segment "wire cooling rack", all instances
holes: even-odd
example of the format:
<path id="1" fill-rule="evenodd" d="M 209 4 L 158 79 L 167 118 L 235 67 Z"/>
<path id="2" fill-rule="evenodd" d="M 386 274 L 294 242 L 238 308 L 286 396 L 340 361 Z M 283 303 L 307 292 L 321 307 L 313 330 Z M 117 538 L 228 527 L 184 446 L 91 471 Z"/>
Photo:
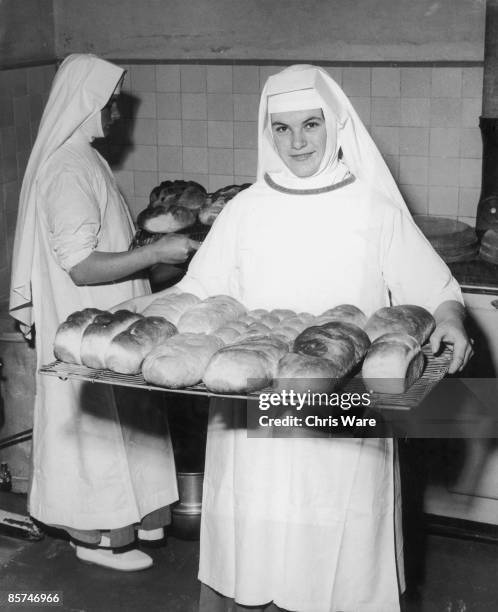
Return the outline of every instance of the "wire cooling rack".
<path id="1" fill-rule="evenodd" d="M 257 392 L 246 394 L 220 394 L 209 391 L 204 384 L 200 384 L 180 389 L 171 389 L 151 384 L 145 381 L 142 374 L 128 375 L 116 373 L 110 370 L 89 368 L 85 366 L 55 361 L 39 368 L 39 373 L 43 375 L 55 376 L 63 380 L 69 379 L 137 388 L 153 391 L 160 391 L 170 393 L 229 398 L 245 400 L 257 400 L 262 392 L 272 392 L 271 388 L 263 389 Z M 416 407 L 434 387 L 447 373 L 451 361 L 452 351 L 447 348 L 437 356 L 432 355 L 430 346 L 426 345 L 423 350 L 425 357 L 425 367 L 422 377 L 413 384 L 404 394 L 382 394 L 371 392 L 370 396 L 373 407 L 380 409 L 384 408 L 402 410 L 408 410 Z M 363 393 L 368 390 L 365 386 L 360 374 L 345 380 L 335 392 L 346 393 Z"/>

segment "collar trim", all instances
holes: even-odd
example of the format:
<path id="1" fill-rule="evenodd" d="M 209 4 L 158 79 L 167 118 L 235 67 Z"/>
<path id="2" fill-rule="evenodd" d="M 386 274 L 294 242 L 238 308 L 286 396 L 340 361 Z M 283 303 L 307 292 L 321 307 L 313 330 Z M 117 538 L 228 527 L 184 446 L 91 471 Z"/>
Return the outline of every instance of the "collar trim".
<path id="1" fill-rule="evenodd" d="M 354 182 L 356 178 L 352 173 L 348 177 L 337 183 L 319 188 L 311 189 L 296 189 L 288 188 L 278 184 L 270 177 L 268 173 L 264 173 L 264 179 L 268 186 L 276 190 L 286 194 L 297 195 L 308 195 L 319 194 L 333 191 L 346 186 Z"/>

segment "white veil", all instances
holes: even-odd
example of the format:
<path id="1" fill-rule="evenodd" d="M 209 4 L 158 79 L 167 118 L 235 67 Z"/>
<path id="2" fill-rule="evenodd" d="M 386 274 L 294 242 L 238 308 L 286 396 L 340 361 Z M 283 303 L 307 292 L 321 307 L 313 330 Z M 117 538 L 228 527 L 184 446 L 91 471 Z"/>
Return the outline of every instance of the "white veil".
<path id="1" fill-rule="evenodd" d="M 54 79 L 48 100 L 42 116 L 37 137 L 28 162 L 21 190 L 13 253 L 10 298 L 10 311 L 12 316 L 18 320 L 24 333 L 28 334 L 33 322 L 31 283 L 37 208 L 37 179 L 42 168 L 52 154 L 82 126 L 89 141 L 91 135 L 98 136 L 95 132 L 100 122 L 100 112 L 110 98 L 124 71 L 119 67 L 93 55 L 85 54 L 75 54 L 67 57 L 61 65 Z"/>
<path id="2" fill-rule="evenodd" d="M 342 162 L 353 175 L 386 196 L 401 208 L 407 210 L 404 200 L 388 168 L 379 151 L 345 93 L 325 70 L 309 65 L 293 65 L 268 78 L 261 95 L 258 124 L 258 157 L 257 180 L 263 180 L 266 173 L 275 178 L 277 183 L 282 179 L 286 181 L 286 186 L 305 189 L 318 187 L 335 182 L 344 177 L 344 169 L 337 160 L 339 149 L 342 150 Z M 269 97 L 285 93 L 299 92 L 303 90 L 314 90 L 323 101 L 323 110 L 328 134 L 332 126 L 338 135 L 335 148 L 328 143 L 325 154 L 326 162 L 321 164 L 319 172 L 312 177 L 298 178 L 290 173 L 278 154 L 273 143 L 269 119 L 268 106 Z"/>

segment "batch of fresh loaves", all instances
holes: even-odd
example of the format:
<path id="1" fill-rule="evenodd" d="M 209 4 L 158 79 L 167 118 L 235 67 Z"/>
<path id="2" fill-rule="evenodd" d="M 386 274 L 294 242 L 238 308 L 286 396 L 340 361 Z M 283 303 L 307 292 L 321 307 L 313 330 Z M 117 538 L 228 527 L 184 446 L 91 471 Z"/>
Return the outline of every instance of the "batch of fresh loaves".
<path id="1" fill-rule="evenodd" d="M 224 207 L 236 194 L 250 186 L 250 182 L 239 185 L 230 185 L 223 187 L 212 193 L 208 193 L 204 187 L 195 181 L 173 180 L 167 180 L 162 182 L 151 191 L 148 206 L 139 213 L 137 219 L 138 228 L 130 248 L 139 247 L 150 243 L 164 234 L 189 230 L 196 226 L 202 226 L 206 233 Z"/>
<path id="2" fill-rule="evenodd" d="M 424 357 L 421 347 L 427 341 L 435 326 L 433 316 L 421 306 L 405 305 L 381 308 L 369 318 L 354 305 L 338 305 L 318 316 L 286 309 L 267 310 L 263 309 L 247 310 L 237 299 L 224 295 L 216 295 L 203 300 L 190 293 L 169 292 L 158 296 L 141 313 L 122 310 L 111 312 L 90 308 L 73 313 L 59 326 L 54 343 L 54 354 L 59 361 L 126 374 L 141 374 L 148 383 L 171 389 L 180 389 L 203 383 L 209 392 L 224 394 L 248 394 L 289 379 L 307 382 L 313 391 L 313 381 L 330 381 L 335 386 L 346 377 L 361 371 L 367 389 L 381 393 L 403 393 L 421 376 L 424 368 Z"/>

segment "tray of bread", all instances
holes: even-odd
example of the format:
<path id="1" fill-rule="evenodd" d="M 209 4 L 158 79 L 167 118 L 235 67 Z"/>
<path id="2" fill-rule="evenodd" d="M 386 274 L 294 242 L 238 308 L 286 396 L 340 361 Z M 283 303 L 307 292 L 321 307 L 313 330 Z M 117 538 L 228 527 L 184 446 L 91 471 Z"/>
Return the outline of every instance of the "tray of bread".
<path id="1" fill-rule="evenodd" d="M 178 389 L 166 387 L 148 383 L 142 374 L 120 374 L 107 369 L 95 369 L 81 365 L 65 363 L 57 360 L 40 368 L 39 372 L 44 375 L 55 376 L 63 380 L 68 379 L 137 388 L 152 391 L 158 391 L 176 394 L 184 394 L 227 398 L 243 400 L 258 400 L 261 393 L 276 392 L 275 388 L 271 386 L 242 394 L 212 392 L 202 383 Z M 384 409 L 409 410 L 417 407 L 440 380 L 446 375 L 451 358 L 451 351 L 447 348 L 438 356 L 433 356 L 428 344 L 422 349 L 426 360 L 424 370 L 422 375 L 408 390 L 401 394 L 397 394 L 370 392 L 371 408 Z M 359 373 L 335 387 L 335 392 L 346 393 L 363 393 L 368 389 Z"/>
<path id="2" fill-rule="evenodd" d="M 246 183 L 239 185 L 229 185 L 209 194 L 204 187 L 195 181 L 167 180 L 162 182 L 151 191 L 148 206 L 140 212 L 137 218 L 137 229 L 129 250 L 150 244 L 167 233 L 181 233 L 189 235 L 193 239 L 202 242 L 216 218 L 230 200 L 241 191 L 249 187 L 251 183 Z"/>
<path id="3" fill-rule="evenodd" d="M 301 390 L 336 392 L 370 392 L 373 405 L 406 409 L 414 408 L 447 372 L 452 357 L 449 348 L 437 356 L 433 355 L 427 342 L 436 324 L 428 311 L 414 304 L 381 308 L 369 317 L 354 305 L 337 305 L 318 315 L 286 309 L 250 310 L 233 297 L 218 294 L 202 300 L 193 294 L 169 290 L 157 295 L 141 313 L 127 310 L 105 311 L 89 308 L 73 313 L 59 325 L 54 341 L 55 362 L 42 366 L 40 374 L 163 391 L 245 399 L 258 397 L 260 393 L 297 387 Z"/>

